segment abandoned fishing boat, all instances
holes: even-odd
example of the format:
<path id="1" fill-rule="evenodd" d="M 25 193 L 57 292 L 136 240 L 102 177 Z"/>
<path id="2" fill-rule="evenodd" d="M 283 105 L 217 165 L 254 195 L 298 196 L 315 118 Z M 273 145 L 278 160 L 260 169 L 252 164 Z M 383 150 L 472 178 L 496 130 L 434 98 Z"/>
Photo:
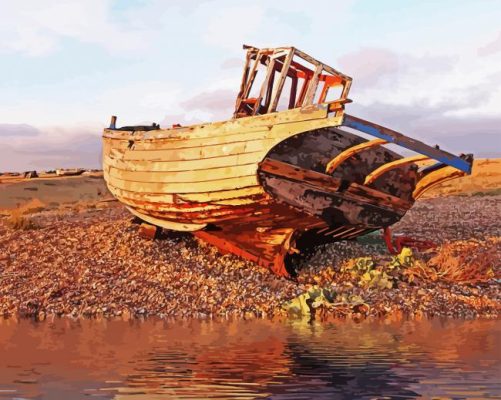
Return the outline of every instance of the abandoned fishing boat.
<path id="1" fill-rule="evenodd" d="M 244 45 L 247 52 L 242 79 L 233 117 L 227 121 L 166 128 L 157 125 L 116 127 L 116 116 L 103 134 L 103 163 L 104 177 L 110 190 L 133 214 L 149 224 L 171 230 L 188 231 L 219 248 L 256 262 L 283 276 L 294 275 L 297 256 L 319 244 L 353 238 L 391 225 L 398 221 L 426 190 L 445 180 L 471 173 L 472 155 L 454 155 L 386 128 L 345 113 L 351 78 L 293 47 L 259 49 Z M 398 145 L 418 154 L 405 158 L 384 146 L 388 144 Z"/>

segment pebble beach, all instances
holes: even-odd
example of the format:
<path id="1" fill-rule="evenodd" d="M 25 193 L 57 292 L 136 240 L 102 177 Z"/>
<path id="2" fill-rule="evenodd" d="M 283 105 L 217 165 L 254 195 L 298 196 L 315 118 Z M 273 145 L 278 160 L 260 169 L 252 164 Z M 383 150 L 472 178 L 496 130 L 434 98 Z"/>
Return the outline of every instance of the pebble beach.
<path id="1" fill-rule="evenodd" d="M 213 247 L 187 234 L 164 231 L 155 241 L 138 236 L 139 224 L 118 202 L 99 202 L 84 206 L 42 210 L 21 218 L 22 222 L 17 224 L 5 215 L 0 220 L 0 314 L 4 317 L 30 317 L 42 320 L 50 316 L 131 318 L 153 316 L 165 318 L 269 318 L 288 315 L 287 304 L 299 296 L 316 288 L 335 292 L 338 300 L 317 315 L 357 319 L 390 315 L 498 318 L 501 310 L 499 284 L 501 276 L 501 227 L 495 217 L 501 208 L 501 195 L 457 196 L 420 200 L 392 231 L 436 242 L 437 248 L 412 254 L 417 263 L 402 275 L 392 277 L 392 287 L 383 289 L 360 284 L 359 277 L 346 272 L 346 264 L 361 257 L 371 257 L 378 263 L 390 262 L 391 257 L 381 243 L 362 240 L 336 243 L 320 247 L 306 260 L 296 280 L 275 277 L 266 269 L 232 255 L 222 255 Z"/>

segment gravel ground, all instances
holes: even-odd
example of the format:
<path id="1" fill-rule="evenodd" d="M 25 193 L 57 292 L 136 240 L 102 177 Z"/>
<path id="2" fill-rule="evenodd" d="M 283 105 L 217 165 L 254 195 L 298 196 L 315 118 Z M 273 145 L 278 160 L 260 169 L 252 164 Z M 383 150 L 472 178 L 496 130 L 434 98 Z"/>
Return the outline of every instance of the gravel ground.
<path id="1" fill-rule="evenodd" d="M 265 269 L 231 255 L 221 256 L 213 247 L 194 239 L 191 235 L 170 232 L 153 241 L 137 236 L 138 225 L 133 223 L 130 214 L 115 202 L 108 207 L 44 212 L 33 215 L 28 229 L 15 229 L 9 226 L 7 218 L 0 219 L 0 313 L 6 317 L 19 315 L 43 319 L 48 315 L 130 317 L 154 315 L 162 317 L 193 317 L 200 318 L 240 316 L 245 318 L 284 315 L 283 304 L 309 289 L 314 284 L 334 288 L 339 292 L 359 295 L 370 307 L 366 310 L 351 308 L 336 311 L 339 316 L 348 315 L 358 319 L 363 314 L 378 316 L 390 314 L 435 315 L 458 317 L 498 317 L 501 310 L 499 287 L 501 249 L 500 240 L 491 242 L 487 250 L 494 261 L 492 277 L 475 282 L 456 282 L 445 279 L 431 280 L 421 279 L 414 283 L 402 282 L 392 289 L 377 290 L 358 287 L 354 282 L 346 281 L 338 271 L 344 261 L 351 258 L 372 255 L 387 259 L 384 248 L 377 243 L 342 242 L 321 247 L 305 265 L 296 282 L 275 277 Z M 443 244 L 459 241 L 473 241 L 480 250 L 488 237 L 500 238 L 501 196 L 458 197 L 422 200 L 394 227 L 394 231 Z M 434 253 L 416 255 L 428 261 Z"/>

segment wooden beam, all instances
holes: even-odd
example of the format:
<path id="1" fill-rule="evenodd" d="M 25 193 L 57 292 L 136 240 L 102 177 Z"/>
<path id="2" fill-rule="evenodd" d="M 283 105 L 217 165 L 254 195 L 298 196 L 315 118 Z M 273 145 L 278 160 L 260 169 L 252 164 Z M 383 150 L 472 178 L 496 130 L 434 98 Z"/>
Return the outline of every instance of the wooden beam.
<path id="1" fill-rule="evenodd" d="M 246 83 L 245 89 L 242 98 L 244 99 L 248 97 L 251 88 L 257 73 L 257 68 L 260 62 L 261 55 L 261 51 L 257 52 L 255 61 L 250 72 L 248 80 Z"/>
<path id="2" fill-rule="evenodd" d="M 270 58 L 269 63 L 267 67 L 266 76 L 262 84 L 260 92 L 255 102 L 252 115 L 255 115 L 259 113 L 259 110 L 261 105 L 261 101 L 265 94 L 268 89 L 268 86 L 270 82 L 270 77 L 274 74 L 275 58 Z M 271 84 L 273 85 L 273 80 Z"/>
<path id="3" fill-rule="evenodd" d="M 371 141 L 367 141 L 355 146 L 349 148 L 340 153 L 326 164 L 326 174 L 332 174 L 338 166 L 342 164 L 346 160 L 356 154 L 367 149 L 375 147 L 387 143 L 384 139 L 376 139 Z"/>
<path id="4" fill-rule="evenodd" d="M 325 71 L 329 72 L 333 75 L 341 77 L 347 81 L 351 81 L 353 79 L 352 78 L 331 67 L 327 65 L 322 63 L 314 58 L 303 52 L 297 49 L 295 49 L 295 53 L 300 57 L 306 61 L 316 66 L 321 65 Z"/>
<path id="5" fill-rule="evenodd" d="M 448 165 L 452 166 L 465 172 L 471 175 L 471 168 L 473 161 L 473 157 L 466 155 L 459 157 L 435 147 L 429 146 L 424 143 L 406 136 L 400 133 L 390 129 L 362 119 L 346 114 L 343 119 L 343 125 L 348 127 L 371 135 L 385 140 L 389 143 L 394 143 L 398 145 L 422 154 Z"/>
<path id="6" fill-rule="evenodd" d="M 289 102 L 288 108 L 291 109 L 295 107 L 296 98 L 297 92 L 298 80 L 297 76 L 291 78 L 291 89 L 290 93 Z"/>
<path id="7" fill-rule="evenodd" d="M 294 49 L 292 48 L 286 56 L 283 64 L 281 73 L 275 87 L 273 91 L 272 97 L 271 104 L 267 112 L 270 113 L 276 111 L 280 97 L 285 81 L 290 64 L 294 55 Z"/>
<path id="8" fill-rule="evenodd" d="M 295 181 L 306 183 L 322 191 L 364 203 L 370 204 L 378 207 L 394 209 L 400 211 L 409 209 L 413 204 L 394 196 L 369 187 L 352 182 L 345 190 L 340 191 L 342 180 L 335 177 L 289 164 L 284 162 L 268 158 L 265 158 L 259 165 L 259 170 L 274 175 Z"/>
<path id="9" fill-rule="evenodd" d="M 305 98 L 302 104 L 302 108 L 303 107 L 313 104 L 314 97 L 318 86 L 319 78 L 320 75 L 323 69 L 323 65 L 319 64 L 321 65 L 317 65 L 312 78 L 309 83 L 309 84 Z"/>
<path id="10" fill-rule="evenodd" d="M 245 64 L 243 70 L 241 83 L 239 93 L 238 93 L 234 112 L 234 116 L 235 118 L 237 114 L 241 104 L 246 87 L 248 79 L 250 66 L 251 52 L 252 51 L 248 50 L 246 56 Z"/>
<path id="11" fill-rule="evenodd" d="M 449 180 L 465 176 L 466 174 L 465 172 L 455 169 L 452 167 L 445 167 L 431 172 L 419 181 L 414 190 L 413 194 L 413 198 L 416 200 L 424 194 L 425 192 L 438 185 Z"/>
<path id="12" fill-rule="evenodd" d="M 393 161 L 382 165 L 376 169 L 366 176 L 364 183 L 366 185 L 370 184 L 382 175 L 387 172 L 393 169 L 411 164 L 420 161 L 424 161 L 429 159 L 429 156 L 418 155 L 416 156 L 409 157 L 398 159 Z"/>

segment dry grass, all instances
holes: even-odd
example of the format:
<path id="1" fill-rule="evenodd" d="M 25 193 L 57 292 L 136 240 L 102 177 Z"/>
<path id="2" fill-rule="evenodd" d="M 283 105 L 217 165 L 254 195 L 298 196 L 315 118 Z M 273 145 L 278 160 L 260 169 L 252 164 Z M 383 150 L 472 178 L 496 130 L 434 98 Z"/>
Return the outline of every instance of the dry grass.
<path id="1" fill-rule="evenodd" d="M 424 198 L 443 197 L 453 195 L 498 195 L 501 188 L 501 159 L 497 158 L 490 159 L 478 159 L 474 161 L 471 175 L 447 181 L 433 188 L 422 197 Z"/>
<path id="2" fill-rule="evenodd" d="M 422 263 L 416 263 L 412 270 L 414 275 L 427 280 L 435 281 L 440 280 L 448 282 L 461 283 L 472 283 L 485 282 L 495 278 L 500 278 L 499 273 L 501 261 L 501 237 L 491 237 L 484 240 L 479 240 L 473 239 L 465 241 L 456 241 L 443 244 L 437 251 L 437 252 L 426 264 Z"/>
<path id="3" fill-rule="evenodd" d="M 39 225 L 34 221 L 32 217 L 25 215 L 19 210 L 13 210 L 10 214 L 6 221 L 7 225 L 13 229 L 18 230 L 25 230 L 38 229 Z"/>

